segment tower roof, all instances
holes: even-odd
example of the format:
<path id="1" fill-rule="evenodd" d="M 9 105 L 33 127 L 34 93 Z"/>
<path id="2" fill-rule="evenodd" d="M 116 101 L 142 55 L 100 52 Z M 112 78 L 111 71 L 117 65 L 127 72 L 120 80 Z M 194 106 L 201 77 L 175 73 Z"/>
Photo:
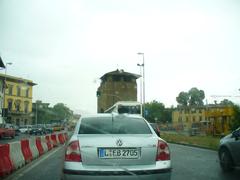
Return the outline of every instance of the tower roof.
<path id="1" fill-rule="evenodd" d="M 126 76 L 131 77 L 137 79 L 142 76 L 140 76 L 140 75 L 127 72 L 125 72 L 122 68 L 121 70 L 117 69 L 117 70 L 110 72 L 107 73 L 103 75 L 100 79 L 103 80 L 105 77 L 114 75 L 121 76 Z"/>

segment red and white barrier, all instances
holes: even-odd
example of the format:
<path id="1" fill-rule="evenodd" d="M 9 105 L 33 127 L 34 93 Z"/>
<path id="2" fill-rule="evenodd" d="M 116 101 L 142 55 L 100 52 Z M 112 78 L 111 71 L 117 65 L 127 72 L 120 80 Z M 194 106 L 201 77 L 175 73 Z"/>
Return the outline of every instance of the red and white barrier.
<path id="1" fill-rule="evenodd" d="M 68 138 L 68 135 L 66 131 L 64 134 L 64 136 L 67 142 Z"/>
<path id="2" fill-rule="evenodd" d="M 13 169 L 13 167 L 10 157 L 10 149 L 9 144 L 2 144 L 4 145 L 0 145 L 0 177 L 2 177 L 8 174 L 10 174 Z"/>
<path id="3" fill-rule="evenodd" d="M 45 136 L 41 136 L 41 143 L 45 154 L 48 150 L 47 141 L 46 142 Z"/>
<path id="4" fill-rule="evenodd" d="M 5 176 L 9 174 L 14 170 L 20 168 L 31 161 L 36 158 L 60 144 L 64 144 L 67 140 L 68 136 L 66 132 L 65 133 L 61 133 L 48 135 L 35 138 L 25 139 L 7 144 L 0 144 L 0 178 Z"/>
<path id="5" fill-rule="evenodd" d="M 17 142 L 13 142 L 9 143 L 10 149 L 10 158 L 12 163 L 14 167 L 14 169 L 18 169 L 22 167 L 23 165 L 24 167 L 25 161 L 21 148 L 21 144 L 20 141 L 15 141 Z"/>
<path id="6" fill-rule="evenodd" d="M 52 144 L 53 142 L 53 147 L 55 147 L 59 144 L 57 139 L 57 135 L 55 134 L 51 134 L 50 138 L 51 137 Z"/>
<path id="7" fill-rule="evenodd" d="M 39 157 L 39 152 L 36 145 L 36 139 L 34 138 L 30 138 L 29 141 L 29 146 L 32 153 L 33 159 L 37 159 L 35 158 Z"/>
<path id="8" fill-rule="evenodd" d="M 37 137 L 35 141 L 36 141 L 36 146 L 40 157 L 44 152 L 44 150 L 42 145 L 41 138 L 39 137 Z"/>
<path id="9" fill-rule="evenodd" d="M 29 140 L 28 139 L 25 139 L 20 141 L 21 143 L 21 149 L 26 163 L 30 163 L 28 162 L 32 161 L 33 157 L 29 144 Z"/>
<path id="10" fill-rule="evenodd" d="M 53 144 L 51 140 L 50 136 L 46 136 L 45 138 L 47 143 L 48 149 L 49 150 L 51 150 L 53 148 Z"/>
<path id="11" fill-rule="evenodd" d="M 62 133 L 59 133 L 57 136 L 60 144 L 64 144 L 65 142 L 65 140 Z"/>

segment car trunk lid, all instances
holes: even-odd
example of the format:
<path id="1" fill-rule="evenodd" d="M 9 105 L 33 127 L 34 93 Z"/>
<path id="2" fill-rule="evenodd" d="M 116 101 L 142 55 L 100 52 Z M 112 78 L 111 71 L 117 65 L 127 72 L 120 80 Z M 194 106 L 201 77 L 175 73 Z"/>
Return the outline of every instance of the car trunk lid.
<path id="1" fill-rule="evenodd" d="M 105 134 L 103 135 L 79 135 L 78 137 L 82 159 L 82 165 L 104 165 L 108 166 L 129 165 L 148 165 L 156 163 L 156 158 L 158 138 L 152 134 L 120 135 L 115 135 Z"/>

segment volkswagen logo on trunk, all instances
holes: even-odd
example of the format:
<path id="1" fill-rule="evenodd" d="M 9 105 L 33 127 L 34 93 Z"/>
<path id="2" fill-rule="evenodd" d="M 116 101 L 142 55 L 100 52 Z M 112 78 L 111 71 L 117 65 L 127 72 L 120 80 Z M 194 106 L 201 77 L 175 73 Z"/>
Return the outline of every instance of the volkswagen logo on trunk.
<path id="1" fill-rule="evenodd" d="M 116 142 L 117 147 L 118 146 L 122 146 L 123 143 L 121 139 L 118 139 Z"/>

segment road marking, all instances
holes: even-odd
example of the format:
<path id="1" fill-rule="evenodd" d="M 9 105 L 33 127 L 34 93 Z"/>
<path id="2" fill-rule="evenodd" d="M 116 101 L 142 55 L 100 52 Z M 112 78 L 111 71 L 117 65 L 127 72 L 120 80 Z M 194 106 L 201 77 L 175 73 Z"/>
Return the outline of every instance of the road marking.
<path id="1" fill-rule="evenodd" d="M 5 179 L 8 180 L 17 180 L 21 177 L 25 175 L 24 174 L 28 173 L 28 172 L 37 166 L 42 162 L 58 151 L 64 147 L 65 146 L 60 146 L 62 147 L 59 147 L 48 154 L 40 159 L 38 162 L 36 158 L 36 162 L 34 161 L 26 165 L 30 165 L 31 163 L 35 163 L 24 170 L 22 172 L 20 168 L 20 172 L 16 171 L 17 172 L 10 175 L 10 176 Z M 12 177 L 13 176 L 15 177 Z"/>

